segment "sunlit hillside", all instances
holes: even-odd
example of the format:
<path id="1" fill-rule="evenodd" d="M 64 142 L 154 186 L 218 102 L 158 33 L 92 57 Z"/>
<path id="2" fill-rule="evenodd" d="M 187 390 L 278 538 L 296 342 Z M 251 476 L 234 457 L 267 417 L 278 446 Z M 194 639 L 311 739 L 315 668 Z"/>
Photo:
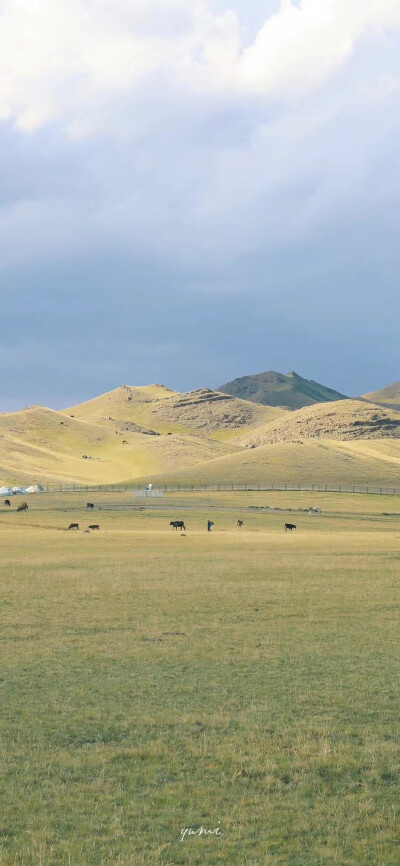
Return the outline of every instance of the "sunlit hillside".
<path id="1" fill-rule="evenodd" d="M 400 440 L 357 440 L 340 442 L 329 439 L 321 440 L 304 440 L 302 444 L 290 442 L 283 442 L 265 445 L 215 459 L 179 473 L 161 475 L 159 480 L 165 482 L 174 480 L 184 483 L 207 483 L 211 484 L 285 482 L 308 484 L 327 483 L 349 485 L 400 486 Z"/>
<path id="2" fill-rule="evenodd" d="M 115 422 L 127 422 L 136 426 L 136 432 L 149 429 L 148 419 L 150 418 L 152 407 L 160 401 L 179 395 L 178 393 L 162 385 L 155 384 L 148 386 L 130 386 L 124 385 L 90 400 L 64 410 L 64 414 L 87 421 L 99 422 L 111 427 L 115 426 Z"/>
<path id="3" fill-rule="evenodd" d="M 249 427 L 274 420 L 285 414 L 285 410 L 262 406 L 208 389 L 200 389 L 183 394 L 178 393 L 159 385 L 140 388 L 123 386 L 87 402 L 64 411 L 66 415 L 72 415 L 76 418 L 99 422 L 111 427 L 120 427 L 125 430 L 165 433 L 173 432 L 192 433 L 228 440 L 234 437 Z"/>
<path id="4" fill-rule="evenodd" d="M 400 438 L 400 412 L 356 400 L 342 400 L 338 402 L 319 404 L 301 409 L 244 435 L 236 441 L 244 447 L 257 446 L 269 443 L 288 441 L 297 442 L 307 439 L 329 438 L 341 441 L 356 439 Z"/>
<path id="5" fill-rule="evenodd" d="M 318 404 L 295 411 L 260 405 L 207 389 L 181 394 L 159 385 L 136 388 L 125 386 L 59 413 L 40 405 L 0 416 L 0 484 L 62 483 L 96 485 L 160 479 L 214 482 L 259 482 L 264 480 L 349 483 L 395 485 L 399 483 L 400 455 L 400 412 L 366 402 L 350 400 Z"/>
<path id="6" fill-rule="evenodd" d="M 371 392 L 363 395 L 364 399 L 381 405 L 400 410 L 400 380 L 391 385 L 377 391 Z"/>
<path id="7" fill-rule="evenodd" d="M 87 484 L 117 483 L 158 472 L 178 470 L 232 451 L 230 445 L 199 437 L 182 434 L 162 435 L 149 435 L 112 428 L 106 425 L 72 418 L 44 407 L 35 406 L 18 412 L 0 415 L 0 473 L 1 483 L 26 484 L 38 483 L 71 482 Z"/>

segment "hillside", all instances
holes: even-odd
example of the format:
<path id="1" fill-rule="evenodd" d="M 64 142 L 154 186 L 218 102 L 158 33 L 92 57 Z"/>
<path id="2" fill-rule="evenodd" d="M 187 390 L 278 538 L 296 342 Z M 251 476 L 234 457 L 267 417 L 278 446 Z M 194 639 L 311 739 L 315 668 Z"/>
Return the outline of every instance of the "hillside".
<path id="1" fill-rule="evenodd" d="M 66 410 L 64 414 L 94 422 L 99 422 L 113 428 L 136 432 L 165 434 L 175 432 L 198 434 L 229 440 L 249 426 L 274 420 L 283 414 L 284 410 L 264 407 L 207 389 L 200 389 L 182 394 L 157 385 L 147 388 L 138 388 L 123 386 L 94 399 Z"/>
<path id="2" fill-rule="evenodd" d="M 324 483 L 342 485 L 400 486 L 400 440 L 356 440 L 341 442 L 328 440 L 305 440 L 303 444 L 288 442 L 275 443 L 221 457 L 179 472 L 162 474 L 156 481 L 165 482 L 172 481 L 190 484 L 214 484 L 247 483 L 256 485 L 263 482 L 287 482 L 311 485 Z M 273 492 L 265 494 L 265 502 L 273 504 Z M 314 494 L 310 491 L 310 501 L 312 505 Z"/>
<path id="3" fill-rule="evenodd" d="M 322 402 L 335 401 L 347 398 L 343 394 L 313 381 L 305 379 L 294 372 L 283 374 L 273 371 L 269 371 L 261 373 L 238 378 L 221 386 L 218 390 L 242 399 L 270 406 L 278 406 L 290 409 L 296 409 Z"/>
<path id="4" fill-rule="evenodd" d="M 97 484 L 128 483 L 135 480 L 174 479 L 230 482 L 263 480 L 267 474 L 278 480 L 327 481 L 335 478 L 338 483 L 397 484 L 400 476 L 400 412 L 360 400 L 342 400 L 291 410 L 266 406 L 203 388 L 182 395 L 158 384 L 139 388 L 124 386 L 60 413 L 39 405 L 16 412 L 0 414 L 0 480 L 2 484 L 56 483 Z"/>
<path id="5" fill-rule="evenodd" d="M 289 441 L 298 442 L 307 439 L 334 439 L 340 441 L 356 439 L 367 439 L 400 438 L 400 412 L 355 400 L 344 400 L 334 403 L 317 404 L 294 412 L 237 438 L 237 444 L 246 447 L 255 447 L 269 443 Z"/>
<path id="6" fill-rule="evenodd" d="M 41 406 L 34 406 L 16 413 L 5 413 L 0 415 L 0 478 L 2 484 L 54 483 L 101 484 L 122 482 L 154 473 L 192 466 L 199 462 L 232 452 L 232 446 L 193 435 L 180 434 L 166 435 L 151 435 L 123 430 L 122 426 L 116 430 L 109 425 L 77 419 Z"/>
<path id="7" fill-rule="evenodd" d="M 154 426 L 183 424 L 188 429 L 201 432 L 211 436 L 219 432 L 225 434 L 225 438 L 231 438 L 247 427 L 269 422 L 281 417 L 285 414 L 284 410 L 261 406 L 209 389 L 200 389 L 184 394 L 174 395 L 152 406 L 150 417 Z"/>
<path id="8" fill-rule="evenodd" d="M 362 398 L 371 402 L 394 409 L 400 410 L 400 380 L 378 391 L 368 393 L 363 395 Z"/>
<path id="9" fill-rule="evenodd" d="M 149 428 L 147 421 L 150 415 L 152 406 L 172 396 L 178 396 L 178 393 L 162 385 L 155 384 L 148 386 L 130 386 L 124 385 L 85 402 L 76 405 L 64 410 L 63 414 L 91 422 L 95 421 L 114 428 L 116 422 L 128 422 L 136 426 L 136 432 L 147 432 Z"/>

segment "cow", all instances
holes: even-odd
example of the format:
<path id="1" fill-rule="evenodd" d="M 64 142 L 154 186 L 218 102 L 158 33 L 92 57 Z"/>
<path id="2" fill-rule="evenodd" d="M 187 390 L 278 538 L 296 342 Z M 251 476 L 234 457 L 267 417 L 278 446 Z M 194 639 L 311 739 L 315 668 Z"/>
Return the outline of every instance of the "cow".
<path id="1" fill-rule="evenodd" d="M 94 504 L 89 502 L 88 502 L 86 506 L 87 509 L 94 509 Z"/>
<path id="2" fill-rule="evenodd" d="M 24 502 L 17 508 L 17 512 L 27 511 L 28 509 L 28 504 L 25 502 Z"/>
<path id="3" fill-rule="evenodd" d="M 101 527 L 97 524 L 92 524 L 94 525 L 89 525 L 89 529 L 92 530 L 99 530 L 100 528 Z"/>
<path id="4" fill-rule="evenodd" d="M 174 531 L 176 528 L 176 530 L 180 529 L 185 531 L 186 529 L 184 522 L 185 521 L 180 520 L 170 521 L 170 526 L 172 526 Z"/>
<path id="5" fill-rule="evenodd" d="M 296 526 L 293 524 L 289 523 L 285 523 L 285 531 L 291 531 L 296 529 Z"/>
<path id="6" fill-rule="evenodd" d="M 77 523 L 71 523 L 68 528 L 68 530 L 79 530 L 79 524 Z"/>
<path id="7" fill-rule="evenodd" d="M 10 507 L 11 505 L 11 504 L 9 499 L 5 499 L 4 505 Z"/>
<path id="8" fill-rule="evenodd" d="M 237 521 L 237 528 L 239 529 L 244 525 L 244 521 L 239 519 Z"/>

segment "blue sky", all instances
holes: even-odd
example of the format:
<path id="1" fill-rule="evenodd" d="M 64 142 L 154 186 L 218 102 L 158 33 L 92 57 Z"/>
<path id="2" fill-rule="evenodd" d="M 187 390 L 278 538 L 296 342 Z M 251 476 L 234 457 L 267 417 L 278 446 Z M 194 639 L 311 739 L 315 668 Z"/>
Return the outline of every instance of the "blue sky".
<path id="1" fill-rule="evenodd" d="M 400 379 L 398 340 L 400 75 L 400 8 L 398 0 L 232 0 L 37 0 L 3 0 L 0 4 L 0 263 L 2 295 L 2 368 L 7 370 L 0 398 L 0 411 L 38 402 L 61 408 L 122 384 L 162 382 L 181 391 L 205 385 L 214 387 L 234 377 L 267 369 L 294 370 L 354 396 Z"/>

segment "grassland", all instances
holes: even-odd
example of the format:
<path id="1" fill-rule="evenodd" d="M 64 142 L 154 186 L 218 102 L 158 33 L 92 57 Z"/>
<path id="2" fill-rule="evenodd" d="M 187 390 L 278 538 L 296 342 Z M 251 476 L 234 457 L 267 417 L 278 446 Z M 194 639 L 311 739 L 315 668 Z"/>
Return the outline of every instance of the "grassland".
<path id="1" fill-rule="evenodd" d="M 300 443 L 285 442 L 266 445 L 213 459 L 207 462 L 172 473 L 165 472 L 159 474 L 157 482 L 179 481 L 183 483 L 220 484 L 239 483 L 286 482 L 308 484 L 331 483 L 337 485 L 398 486 L 400 477 L 400 440 L 355 440 L 346 442 L 323 440 L 305 440 Z"/>
<path id="2" fill-rule="evenodd" d="M 400 501 L 396 498 L 317 494 L 261 493 L 172 496 L 146 508 L 125 495 L 96 495 L 96 512 L 87 514 L 82 495 L 31 497 L 28 513 L 0 510 L 2 651 L 0 732 L 5 784 L 0 827 L 1 866 L 193 866 L 259 864 L 263 866 L 397 866 L 399 859 L 398 811 L 400 771 L 399 751 L 398 628 L 400 561 Z M 221 836 L 180 838 L 181 828 L 220 828 Z M 99 533 L 67 532 L 71 521 L 101 524 Z M 169 520 L 183 516 L 188 530 L 183 536 L 169 529 Z M 311 504 L 323 507 L 321 517 L 310 517 L 302 510 Z M 288 518 L 298 526 L 296 533 L 284 533 L 283 524 Z M 216 523 L 212 534 L 204 529 L 208 516 Z M 236 531 L 237 516 L 245 520 L 243 530 Z M 289 509 L 286 513 L 261 510 L 265 507 Z"/>

